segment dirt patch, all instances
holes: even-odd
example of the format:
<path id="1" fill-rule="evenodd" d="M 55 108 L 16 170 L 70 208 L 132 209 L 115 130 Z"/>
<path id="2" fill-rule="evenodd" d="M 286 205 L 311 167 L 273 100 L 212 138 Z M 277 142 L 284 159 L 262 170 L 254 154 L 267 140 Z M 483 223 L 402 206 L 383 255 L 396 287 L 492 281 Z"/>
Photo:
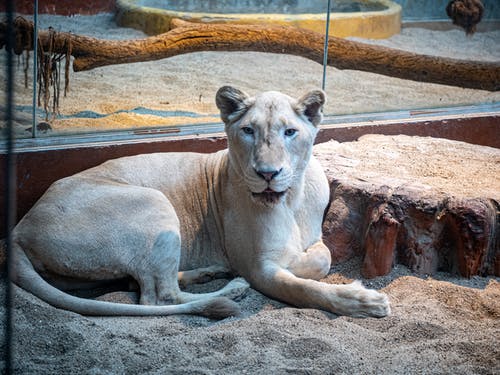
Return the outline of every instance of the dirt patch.
<path id="1" fill-rule="evenodd" d="M 14 373 L 78 373 L 97 374 L 134 373 L 157 374 L 162 373 L 185 374 L 353 374 L 406 374 L 411 373 L 454 374 L 497 374 L 500 370 L 499 350 L 500 280 L 493 278 L 458 279 L 446 274 L 437 275 L 441 279 L 411 276 L 406 268 L 397 265 L 389 276 L 365 281 L 368 286 L 380 287 L 390 296 L 393 314 L 382 319 L 355 319 L 310 309 L 297 309 L 272 300 L 253 290 L 239 301 L 243 311 L 242 317 L 213 321 L 202 317 L 182 316 L 139 318 L 104 318 L 86 317 L 52 308 L 21 289 L 15 288 L 14 313 Z M 324 282 L 346 282 L 357 277 L 359 263 L 352 260 L 335 268 Z M 218 280 L 196 288 L 199 292 L 221 287 L 225 282 Z M 116 294 L 106 299 L 118 299 Z M 2 283 L 1 298 L 5 294 Z"/>

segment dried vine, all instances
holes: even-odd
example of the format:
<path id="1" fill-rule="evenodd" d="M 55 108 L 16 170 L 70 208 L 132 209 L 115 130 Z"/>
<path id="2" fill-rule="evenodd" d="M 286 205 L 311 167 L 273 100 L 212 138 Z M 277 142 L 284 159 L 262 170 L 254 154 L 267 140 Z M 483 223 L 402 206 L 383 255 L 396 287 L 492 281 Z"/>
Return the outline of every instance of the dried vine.
<path id="1" fill-rule="evenodd" d="M 61 86 L 61 77 L 62 61 L 65 60 L 64 75 L 65 79 L 64 92 L 65 97 L 69 88 L 69 82 L 70 74 L 69 72 L 72 49 L 72 42 L 70 37 L 64 38 L 62 42 L 56 31 L 51 26 L 48 31 L 48 37 L 43 40 L 39 37 L 38 39 L 37 60 L 37 84 L 39 88 L 38 95 L 38 106 L 43 107 L 45 112 L 45 120 L 49 121 L 49 116 L 53 119 L 59 112 L 59 105 Z M 25 86 L 28 87 L 28 72 L 30 56 L 30 51 L 34 49 L 34 27 L 33 23 L 21 17 L 17 17 L 14 21 L 14 29 L 15 35 L 14 52 L 18 55 L 24 55 L 23 62 L 23 67 Z M 5 40 L 0 37 L 0 49 L 5 45 Z M 0 32 L 6 32 L 4 24 L 0 24 Z"/>
<path id="2" fill-rule="evenodd" d="M 46 115 L 47 121 L 50 112 L 53 118 L 58 113 L 60 94 L 60 88 L 61 68 L 62 60 L 65 60 L 65 78 L 64 95 L 66 96 L 69 86 L 69 70 L 71 51 L 71 41 L 69 38 L 66 43 L 67 45 L 65 53 L 55 52 L 56 36 L 56 31 L 50 26 L 47 48 L 45 51 L 43 43 L 38 43 L 38 55 L 37 62 L 38 66 L 37 77 L 37 82 L 39 87 L 38 96 L 38 106 L 42 106 L 42 98 L 43 100 L 43 105 Z"/>

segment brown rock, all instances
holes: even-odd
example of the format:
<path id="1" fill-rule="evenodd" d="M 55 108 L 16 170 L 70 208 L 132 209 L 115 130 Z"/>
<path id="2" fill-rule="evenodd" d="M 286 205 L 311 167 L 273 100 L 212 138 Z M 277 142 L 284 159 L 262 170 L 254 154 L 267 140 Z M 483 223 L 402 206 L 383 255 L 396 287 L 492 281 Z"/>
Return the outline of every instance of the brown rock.
<path id="1" fill-rule="evenodd" d="M 363 256 L 363 276 L 370 277 L 387 274 L 394 263 L 401 263 L 420 274 L 432 274 L 439 270 L 457 273 L 466 277 L 478 274 L 500 275 L 500 214 L 500 149 L 435 138 L 399 136 L 367 135 L 355 142 L 341 143 L 333 141 L 315 146 L 314 153 L 325 169 L 331 188 L 331 203 L 326 214 L 323 228 L 325 242 L 332 252 L 333 262 L 340 262 L 356 255 Z"/>

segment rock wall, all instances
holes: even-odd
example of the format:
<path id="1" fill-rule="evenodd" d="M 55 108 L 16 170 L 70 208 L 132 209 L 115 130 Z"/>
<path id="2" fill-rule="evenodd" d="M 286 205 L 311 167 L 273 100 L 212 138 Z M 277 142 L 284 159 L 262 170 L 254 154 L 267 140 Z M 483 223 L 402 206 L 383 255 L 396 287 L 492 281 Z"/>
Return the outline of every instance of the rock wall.
<path id="1" fill-rule="evenodd" d="M 500 149 L 441 139 L 422 137 L 367 135 L 355 142 L 341 143 L 333 141 L 317 145 L 314 152 L 325 169 L 331 187 L 331 201 L 326 213 L 323 230 L 325 242 L 332 252 L 333 262 L 340 262 L 354 256 L 362 256 L 364 260 L 362 272 L 365 278 L 388 274 L 395 263 L 404 264 L 417 273 L 432 274 L 438 271 L 447 271 L 469 277 L 476 275 L 500 275 Z"/>

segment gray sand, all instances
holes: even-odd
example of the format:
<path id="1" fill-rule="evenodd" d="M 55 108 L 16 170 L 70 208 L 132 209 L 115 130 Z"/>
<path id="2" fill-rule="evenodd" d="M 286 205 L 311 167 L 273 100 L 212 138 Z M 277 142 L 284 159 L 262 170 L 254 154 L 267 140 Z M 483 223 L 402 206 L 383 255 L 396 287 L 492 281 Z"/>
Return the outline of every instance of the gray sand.
<path id="1" fill-rule="evenodd" d="M 476 277 L 467 280 L 444 274 L 423 278 L 413 277 L 405 267 L 397 266 L 390 275 L 364 282 L 370 287 L 381 288 L 390 296 L 393 312 L 391 316 L 383 319 L 355 319 L 310 309 L 297 309 L 269 299 L 253 290 L 239 301 L 243 311 L 242 317 L 217 321 L 191 316 L 115 318 L 84 317 L 53 308 L 20 289 L 15 288 L 15 311 L 14 361 L 15 373 L 36 374 L 282 374 L 498 374 L 500 370 L 500 285 L 497 279 Z M 335 267 L 325 281 L 339 283 L 358 277 L 359 262 L 355 259 Z M 224 282 L 218 279 L 207 286 L 213 288 L 220 287 Z M 116 293 L 107 300 L 126 299 L 121 293 Z M 193 290 L 208 290 L 206 285 Z"/>

